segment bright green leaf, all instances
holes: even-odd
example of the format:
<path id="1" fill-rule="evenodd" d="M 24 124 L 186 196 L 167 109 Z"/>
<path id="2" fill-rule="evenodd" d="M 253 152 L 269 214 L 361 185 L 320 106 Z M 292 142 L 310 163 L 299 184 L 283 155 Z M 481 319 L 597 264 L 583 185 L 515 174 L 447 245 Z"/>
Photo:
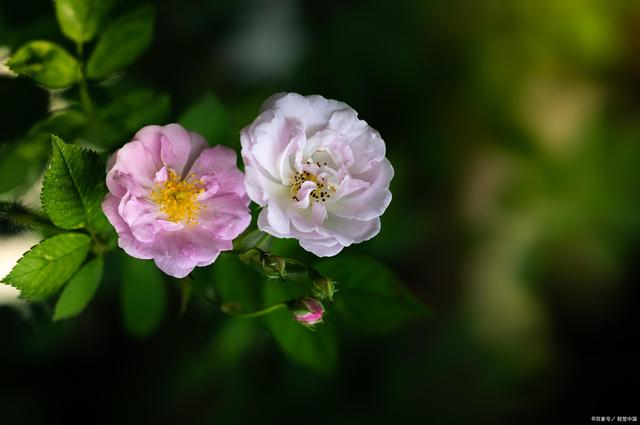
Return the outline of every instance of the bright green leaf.
<path id="1" fill-rule="evenodd" d="M 318 270 L 338 282 L 335 303 L 332 308 L 347 325 L 354 330 L 368 333 L 385 332 L 393 329 L 405 322 L 418 317 L 427 313 L 427 308 L 401 284 L 399 280 L 387 267 L 372 259 L 364 257 L 351 258 L 347 257 L 336 257 L 331 259 L 324 260 L 317 265 Z"/>
<path id="2" fill-rule="evenodd" d="M 87 66 L 87 76 L 92 79 L 102 79 L 112 73 L 122 69 L 133 62 L 144 52 L 151 42 L 153 34 L 154 18 L 154 10 L 149 4 L 117 19 L 106 28 L 90 57 Z"/>
<path id="3" fill-rule="evenodd" d="M 94 152 L 84 149 L 79 146 L 66 144 L 56 136 L 52 136 L 52 158 L 49 166 L 44 176 L 42 192 L 42 203 L 45 211 L 55 225 L 64 229 L 76 229 L 84 226 L 101 231 L 110 228 L 101 208 L 101 203 L 106 192 L 105 183 L 104 166 L 99 156 Z"/>
<path id="4" fill-rule="evenodd" d="M 123 318 L 125 326 L 131 335 L 138 337 L 143 337 L 151 334 L 159 325 L 165 313 L 166 305 L 166 290 L 162 274 L 152 261 L 138 260 L 127 256 L 123 267 L 122 284 L 122 298 Z"/>
<path id="5" fill-rule="evenodd" d="M 334 370 L 337 360 L 337 342 L 334 329 L 327 323 L 317 325 L 314 331 L 308 329 L 294 320 L 288 309 L 279 309 L 265 316 L 266 323 L 278 344 L 287 355 L 297 362 L 322 373 L 330 373 Z M 265 306 L 272 305 L 290 299 L 291 290 L 284 289 L 282 282 L 266 282 L 264 286 L 264 298 Z"/>
<path id="6" fill-rule="evenodd" d="M 112 4 L 112 0 L 55 0 L 55 9 L 59 25 L 63 33 L 70 39 L 76 42 L 81 43 L 91 40 L 95 36 L 107 13 Z"/>
<path id="7" fill-rule="evenodd" d="M 39 84 L 51 89 L 69 87 L 78 81 L 80 77 L 80 67 L 78 61 L 63 48 L 58 45 L 48 41 L 31 41 L 19 48 L 12 56 L 7 63 L 10 69 L 19 74 L 30 77 Z"/>
<path id="8" fill-rule="evenodd" d="M 98 256 L 84 265 L 81 269 L 76 272 L 65 287 L 58 300 L 55 308 L 53 320 L 59 320 L 73 317 L 81 313 L 85 308 L 93 297 L 102 278 L 104 262 L 102 256 Z"/>
<path id="9" fill-rule="evenodd" d="M 47 297 L 55 293 L 75 272 L 83 262 L 90 248 L 91 240 L 87 235 L 76 233 L 65 233 L 46 239 L 26 253 L 18 262 L 11 272 L 2 281 L 19 289 L 23 297 L 31 299 L 39 299 Z"/>
<path id="10" fill-rule="evenodd" d="M 225 142 L 225 138 L 229 133 L 229 120 L 225 109 L 221 102 L 216 97 L 211 94 L 206 94 L 197 102 L 188 109 L 179 119 L 179 123 L 189 130 L 202 134 L 212 146 L 213 145 Z"/>

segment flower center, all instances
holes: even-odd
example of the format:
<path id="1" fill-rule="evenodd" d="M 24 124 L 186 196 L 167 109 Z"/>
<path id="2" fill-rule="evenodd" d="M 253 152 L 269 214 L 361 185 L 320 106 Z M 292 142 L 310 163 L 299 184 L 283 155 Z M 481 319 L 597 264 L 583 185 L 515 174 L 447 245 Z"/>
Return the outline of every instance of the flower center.
<path id="1" fill-rule="evenodd" d="M 199 212 L 201 208 L 206 208 L 206 205 L 201 205 L 197 198 L 200 193 L 204 192 L 204 183 L 190 174 L 185 179 L 181 179 L 175 171 L 168 169 L 168 179 L 154 189 L 151 195 L 151 199 L 160 207 L 160 211 L 166 215 L 168 220 L 174 222 L 183 222 L 187 224 L 196 224 Z"/>
<path id="2" fill-rule="evenodd" d="M 311 201 L 319 201 L 324 202 L 331 197 L 331 193 L 335 192 L 335 188 L 326 184 L 324 177 L 319 177 L 307 171 L 302 171 L 295 174 L 293 178 L 293 182 L 290 187 L 290 191 L 293 201 L 299 201 L 297 194 L 304 182 L 310 181 L 316 184 L 316 188 L 309 194 Z"/>

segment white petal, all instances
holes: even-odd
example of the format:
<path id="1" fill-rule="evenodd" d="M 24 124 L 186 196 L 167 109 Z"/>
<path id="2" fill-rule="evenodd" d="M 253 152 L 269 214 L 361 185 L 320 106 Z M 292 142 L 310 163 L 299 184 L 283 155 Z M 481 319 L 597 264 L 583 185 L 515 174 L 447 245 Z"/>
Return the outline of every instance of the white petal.
<path id="1" fill-rule="evenodd" d="M 369 182 L 370 186 L 363 190 L 358 190 L 348 195 L 342 197 L 334 203 L 327 206 L 331 213 L 346 218 L 353 218 L 361 220 L 368 220 L 383 214 L 391 201 L 392 195 L 388 188 L 391 180 L 394 174 L 394 170 L 389 161 L 385 158 L 379 163 L 366 173 L 359 175 L 358 178 Z"/>

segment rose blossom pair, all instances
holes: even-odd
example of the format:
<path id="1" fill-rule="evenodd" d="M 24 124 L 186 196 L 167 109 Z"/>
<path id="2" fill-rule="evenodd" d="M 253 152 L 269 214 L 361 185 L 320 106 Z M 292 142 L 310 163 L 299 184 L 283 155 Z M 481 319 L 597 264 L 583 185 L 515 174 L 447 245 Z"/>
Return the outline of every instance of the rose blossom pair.
<path id="1" fill-rule="evenodd" d="M 345 247 L 374 237 L 380 231 L 380 218 L 392 199 L 389 186 L 394 170 L 385 156 L 385 145 L 378 132 L 357 117 L 357 113 L 345 103 L 320 97 L 286 93 L 272 96 L 263 105 L 260 115 L 241 132 L 242 155 L 246 176 L 236 166 L 236 152 L 223 146 L 209 147 L 201 135 L 186 130 L 178 124 L 144 127 L 109 159 L 107 178 L 108 193 L 102 205 L 104 212 L 119 234 L 119 246 L 134 258 L 153 259 L 157 266 L 168 275 L 180 278 L 187 276 L 196 266 L 205 266 L 214 262 L 221 251 L 232 249 L 232 241 L 247 228 L 251 220 L 248 206 L 251 199 L 262 208 L 257 223 L 260 230 L 280 238 L 297 238 L 302 248 L 319 256 L 334 256 Z"/>

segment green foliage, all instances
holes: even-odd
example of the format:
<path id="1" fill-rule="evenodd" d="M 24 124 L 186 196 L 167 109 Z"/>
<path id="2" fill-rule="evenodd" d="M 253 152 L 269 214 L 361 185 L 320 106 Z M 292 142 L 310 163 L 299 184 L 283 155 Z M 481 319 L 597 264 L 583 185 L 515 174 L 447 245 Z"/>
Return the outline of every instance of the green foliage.
<path id="1" fill-rule="evenodd" d="M 97 289 L 102 278 L 104 263 L 102 256 L 99 256 L 88 262 L 76 272 L 64 289 L 57 302 L 54 313 L 53 320 L 60 320 L 73 317 L 81 313 L 85 308 L 93 297 Z"/>
<path id="2" fill-rule="evenodd" d="M 183 114 L 178 121 L 181 125 L 190 130 L 202 134 L 211 145 L 222 144 L 231 145 L 232 139 L 226 140 L 229 133 L 229 122 L 228 115 L 224 107 L 218 98 L 207 92 L 199 101 L 194 104 L 186 111 Z"/>
<path id="3" fill-rule="evenodd" d="M 60 27 L 63 33 L 70 39 L 78 43 L 86 42 L 90 40 L 95 36 L 104 20 L 113 2 L 112 0 L 54 0 L 56 16 Z"/>
<path id="4" fill-rule="evenodd" d="M 335 303 L 331 310 L 335 312 L 345 324 L 355 331 L 370 333 L 390 331 L 408 320 L 414 319 L 427 313 L 427 308 L 403 286 L 397 277 L 385 266 L 371 258 L 363 257 L 335 257 L 321 262 L 316 265 L 317 269 L 338 282 L 338 291 Z"/>
<path id="5" fill-rule="evenodd" d="M 0 193 L 29 188 L 41 174 L 46 162 L 51 132 L 57 134 L 67 140 L 71 140 L 77 137 L 84 129 L 86 118 L 84 114 L 75 110 L 70 110 L 55 114 L 35 124 L 26 135 L 14 143 L 8 144 L 0 151 Z"/>
<path id="6" fill-rule="evenodd" d="M 82 132 L 86 125 L 87 119 L 86 115 L 82 112 L 72 109 L 67 110 L 53 114 L 44 120 L 34 125 L 28 133 L 27 138 L 37 138 L 41 145 L 46 147 L 48 152 L 51 132 L 65 140 L 70 140 L 79 136 Z"/>
<path id="7" fill-rule="evenodd" d="M 4 278 L 4 282 L 19 289 L 23 297 L 30 299 L 38 299 L 45 298 L 55 293 L 75 272 L 83 262 L 90 248 L 91 240 L 87 235 L 75 233 L 65 233 L 46 239 L 34 247 L 23 256 L 9 274 Z"/>
<path id="8" fill-rule="evenodd" d="M 122 309 L 124 325 L 130 334 L 137 337 L 147 336 L 154 332 L 161 322 L 165 314 L 166 306 L 166 291 L 162 274 L 152 261 L 144 261 L 135 259 L 131 257 L 125 257 L 122 272 Z"/>
<path id="9" fill-rule="evenodd" d="M 318 325 L 313 332 L 296 322 L 289 311 L 283 308 L 269 314 L 265 316 L 265 320 L 271 332 L 282 351 L 295 361 L 319 372 L 327 374 L 332 373 L 337 363 L 337 341 L 335 332 L 330 322 Z M 302 294 L 299 287 L 295 285 L 288 285 L 276 281 L 264 283 L 264 301 L 266 306 L 293 299 Z"/>
<path id="10" fill-rule="evenodd" d="M 0 225 L 7 225 L 14 230 L 40 230 L 44 232 L 54 229 L 54 228 L 46 217 L 37 212 L 32 210 L 21 203 L 16 201 L 0 201 Z"/>
<path id="11" fill-rule="evenodd" d="M 154 10 L 152 6 L 146 5 L 117 19 L 109 25 L 101 36 L 87 63 L 87 76 L 92 79 L 103 79 L 112 73 L 120 70 L 135 61 L 138 56 L 143 53 L 152 41 L 154 21 Z"/>
<path id="12" fill-rule="evenodd" d="M 242 310 L 253 310 L 259 308 L 260 298 L 260 286 L 262 283 L 262 279 L 260 275 L 254 271 L 248 268 L 234 255 L 222 255 L 215 261 L 215 266 L 211 268 L 211 274 L 218 299 L 221 303 L 235 306 Z"/>
<path id="13" fill-rule="evenodd" d="M 130 88 L 129 90 L 118 92 L 110 103 L 100 110 L 99 116 L 103 122 L 110 126 L 107 130 L 96 136 L 106 139 L 102 145 L 109 146 L 122 142 L 133 135 L 136 131 L 146 125 L 161 123 L 168 119 L 170 111 L 170 99 L 168 95 L 163 93 L 157 93 L 145 88 Z"/>
<path id="14" fill-rule="evenodd" d="M 37 40 L 29 42 L 18 49 L 7 63 L 11 70 L 21 75 L 30 77 L 39 84 L 52 89 L 68 87 L 80 80 L 80 66 L 77 60 L 72 56 L 63 48 L 58 45 L 48 41 Z"/>
<path id="15" fill-rule="evenodd" d="M 225 368 L 234 367 L 238 365 L 242 359 L 255 345 L 259 328 L 256 325 L 254 321 L 241 318 L 230 318 L 222 323 L 214 339 L 212 358 L 212 363 L 215 363 L 217 369 L 221 370 Z"/>
<path id="16" fill-rule="evenodd" d="M 44 177 L 42 193 L 42 203 L 45 211 L 55 225 L 64 229 L 76 229 L 84 226 L 101 231 L 107 231 L 110 227 L 101 209 L 101 203 L 106 191 L 104 180 L 104 165 L 96 153 L 82 148 L 78 146 L 66 144 L 56 136 L 52 136 L 52 159 Z"/>
<path id="17" fill-rule="evenodd" d="M 37 144 L 32 144 L 27 141 L 8 145 L 0 149 L 0 193 L 4 193 L 17 189 L 25 188 L 37 178 L 41 170 L 44 159 Z"/>

